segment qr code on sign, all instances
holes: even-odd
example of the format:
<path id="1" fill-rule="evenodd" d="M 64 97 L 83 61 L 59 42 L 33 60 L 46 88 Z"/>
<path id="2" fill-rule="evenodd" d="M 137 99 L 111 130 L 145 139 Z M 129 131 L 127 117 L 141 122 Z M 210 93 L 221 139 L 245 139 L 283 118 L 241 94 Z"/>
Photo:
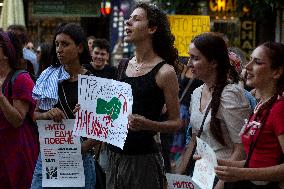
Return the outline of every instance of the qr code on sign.
<path id="1" fill-rule="evenodd" d="M 46 167 L 46 179 L 58 179 L 57 172 L 57 167 L 50 166 L 52 167 Z"/>

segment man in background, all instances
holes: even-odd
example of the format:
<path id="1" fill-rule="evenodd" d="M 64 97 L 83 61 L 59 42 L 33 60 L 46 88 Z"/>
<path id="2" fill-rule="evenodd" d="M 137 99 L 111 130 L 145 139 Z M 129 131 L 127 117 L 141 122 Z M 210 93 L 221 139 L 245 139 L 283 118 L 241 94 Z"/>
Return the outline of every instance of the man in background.
<path id="1" fill-rule="evenodd" d="M 95 39 L 93 43 L 93 50 L 91 55 L 92 57 L 92 61 L 90 64 L 84 65 L 86 69 L 88 69 L 94 76 L 111 79 L 117 79 L 117 74 L 118 72 L 116 67 L 109 65 L 108 61 L 109 61 L 110 54 L 109 51 L 110 47 L 109 42 L 105 39 Z"/>
<path id="2" fill-rule="evenodd" d="M 92 63 L 83 65 L 86 69 L 90 71 L 94 76 L 103 78 L 112 79 L 116 80 L 117 78 L 118 71 L 116 67 L 112 66 L 108 63 L 110 55 L 109 50 L 110 52 L 110 47 L 109 42 L 105 39 L 95 39 L 92 47 L 93 49 L 91 53 L 92 59 Z M 99 155 L 99 163 L 103 169 L 105 171 L 108 165 L 108 160 L 107 162 L 108 156 L 108 152 L 107 145 L 104 144 L 106 143 L 101 143 L 99 149 L 95 149 L 95 151 L 100 151 L 96 153 L 94 153 Z"/>

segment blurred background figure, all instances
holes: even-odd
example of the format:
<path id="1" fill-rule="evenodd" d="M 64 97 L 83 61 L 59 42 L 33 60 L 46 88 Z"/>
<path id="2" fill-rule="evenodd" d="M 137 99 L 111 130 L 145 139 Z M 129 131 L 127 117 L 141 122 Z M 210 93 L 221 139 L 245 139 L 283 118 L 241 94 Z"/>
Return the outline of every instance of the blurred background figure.
<path id="1" fill-rule="evenodd" d="M 25 47 L 26 48 L 32 51 L 34 51 L 34 47 L 33 42 L 29 41 L 29 43 L 28 41 Z"/>
<path id="2" fill-rule="evenodd" d="M 105 39 L 95 39 L 93 43 L 92 50 L 93 48 L 92 57 L 92 62 L 89 63 L 84 65 L 94 76 L 111 79 L 117 79 L 117 68 L 110 65 L 109 64 L 108 62 L 110 57 L 110 53 L 109 52 L 110 46 L 109 42 Z"/>
<path id="3" fill-rule="evenodd" d="M 116 67 L 118 67 L 119 62 L 123 59 L 123 40 L 120 38 L 119 38 L 113 49 L 112 53 L 111 53 L 112 55 L 112 59 L 111 57 L 112 63 L 112 65 Z"/>
<path id="4" fill-rule="evenodd" d="M 247 86 L 245 83 L 246 71 L 245 67 L 248 62 L 245 57 L 245 56 L 244 52 L 240 49 L 236 47 L 231 47 L 227 50 L 229 50 L 229 55 L 230 63 L 232 67 L 230 70 L 230 74 L 228 74 L 232 76 L 228 79 L 230 79 L 232 83 L 238 83 L 240 87 L 241 87 L 244 89 L 244 93 L 249 103 L 251 109 L 252 111 L 255 107 L 257 103 L 257 100 L 254 95 L 250 92 L 252 89 L 252 87 Z"/>
<path id="5" fill-rule="evenodd" d="M 87 37 L 88 48 L 90 53 L 90 55 L 92 55 L 93 47 L 93 43 L 96 38 L 94 36 L 91 36 Z"/>
<path id="6" fill-rule="evenodd" d="M 40 44 L 37 48 L 36 53 L 37 61 L 39 65 L 38 77 L 42 72 L 44 70 L 51 65 L 51 50 L 52 44 L 48 43 L 44 43 Z"/>
<path id="7" fill-rule="evenodd" d="M 36 54 L 26 46 L 28 42 L 28 36 L 26 27 L 22 25 L 10 25 L 7 29 L 7 31 L 10 31 L 16 34 L 20 40 L 22 47 L 23 55 L 23 59 L 21 63 L 23 69 L 27 70 L 34 81 L 37 76 L 38 70 L 39 70 L 39 66 L 36 59 Z"/>

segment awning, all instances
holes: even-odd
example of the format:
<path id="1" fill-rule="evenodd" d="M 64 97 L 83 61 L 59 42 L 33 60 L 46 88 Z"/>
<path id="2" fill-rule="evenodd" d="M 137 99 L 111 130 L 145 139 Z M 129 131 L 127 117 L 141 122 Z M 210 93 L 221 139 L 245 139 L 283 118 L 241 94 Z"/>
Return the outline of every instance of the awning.
<path id="1" fill-rule="evenodd" d="M 4 0 L 3 3 L 1 15 L 0 20 L 0 27 L 6 30 L 9 25 L 16 24 L 24 25 L 25 27 L 25 21 L 24 12 L 23 1 L 21 0 Z"/>

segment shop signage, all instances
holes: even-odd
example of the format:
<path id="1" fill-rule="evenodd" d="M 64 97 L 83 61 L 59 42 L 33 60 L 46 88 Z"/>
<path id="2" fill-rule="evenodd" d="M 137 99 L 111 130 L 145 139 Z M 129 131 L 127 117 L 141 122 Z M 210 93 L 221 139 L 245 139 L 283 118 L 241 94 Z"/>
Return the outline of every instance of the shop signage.
<path id="1" fill-rule="evenodd" d="M 250 53 L 255 47 L 255 39 L 256 25 L 254 21 L 248 20 L 242 20 L 241 23 L 240 42 L 241 50 L 242 48 L 245 52 Z"/>
<path id="2" fill-rule="evenodd" d="M 171 30 L 171 31 L 175 37 L 175 46 L 178 50 L 179 52 L 179 56 L 185 56 L 183 57 L 189 56 L 188 53 L 188 48 L 191 41 L 193 37 L 201 33 L 210 31 L 210 17 L 208 16 L 185 15 L 184 15 L 172 15 L 168 16 L 170 24 Z"/>
<path id="3" fill-rule="evenodd" d="M 88 17 L 96 17 L 100 16 L 100 1 L 96 0 L 85 0 L 81 1 L 75 0 L 34 0 L 33 3 L 32 9 L 35 16 L 57 16 L 55 17 L 62 16 L 69 16 Z"/>
<path id="4" fill-rule="evenodd" d="M 238 0 L 210 0 L 209 5 L 210 10 L 213 12 L 225 12 L 229 11 L 234 12 L 236 11 L 236 1 Z"/>
<path id="5" fill-rule="evenodd" d="M 233 12 L 236 11 L 237 5 L 237 0 L 210 0 L 209 4 L 210 10 L 213 12 L 217 12 L 215 11 L 222 12 L 220 11 L 224 12 L 231 11 Z"/>

